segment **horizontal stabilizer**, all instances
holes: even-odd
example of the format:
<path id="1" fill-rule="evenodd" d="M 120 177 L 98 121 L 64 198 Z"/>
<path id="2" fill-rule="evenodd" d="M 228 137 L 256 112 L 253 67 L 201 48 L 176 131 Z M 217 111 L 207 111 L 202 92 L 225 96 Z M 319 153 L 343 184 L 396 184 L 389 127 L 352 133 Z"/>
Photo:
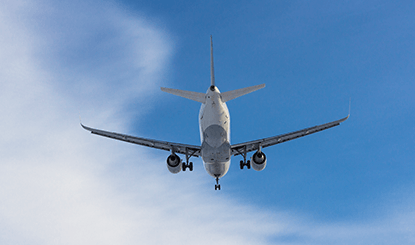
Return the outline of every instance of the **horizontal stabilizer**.
<path id="1" fill-rule="evenodd" d="M 222 102 L 226 102 L 236 98 L 242 96 L 260 89 L 265 87 L 265 84 L 260 84 L 262 85 L 257 85 L 240 89 L 230 91 L 222 93 L 221 94 L 222 98 Z"/>
<path id="2" fill-rule="evenodd" d="M 167 88 L 161 87 L 161 90 L 168 93 L 182 97 L 192 100 L 202 103 L 205 103 L 205 94 L 203 93 L 188 91 L 176 89 Z"/>

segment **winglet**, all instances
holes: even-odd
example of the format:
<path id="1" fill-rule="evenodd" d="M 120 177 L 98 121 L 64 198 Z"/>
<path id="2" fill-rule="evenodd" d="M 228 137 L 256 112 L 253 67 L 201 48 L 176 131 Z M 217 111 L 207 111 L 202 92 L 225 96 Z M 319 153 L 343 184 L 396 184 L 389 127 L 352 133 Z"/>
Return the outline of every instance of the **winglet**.
<path id="1" fill-rule="evenodd" d="M 90 128 L 82 124 L 82 121 L 80 124 L 82 128 L 88 131 L 91 131 Z"/>
<path id="2" fill-rule="evenodd" d="M 215 86 L 215 82 L 214 69 L 213 52 L 213 46 L 212 35 L 210 36 L 211 50 L 211 86 Z"/>

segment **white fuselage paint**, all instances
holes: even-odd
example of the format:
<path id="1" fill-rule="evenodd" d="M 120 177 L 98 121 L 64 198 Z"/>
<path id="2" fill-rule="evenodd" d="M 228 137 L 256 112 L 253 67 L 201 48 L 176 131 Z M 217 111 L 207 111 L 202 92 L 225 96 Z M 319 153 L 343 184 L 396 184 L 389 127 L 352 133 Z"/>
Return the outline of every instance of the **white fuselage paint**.
<path id="1" fill-rule="evenodd" d="M 201 154 L 205 169 L 212 177 L 219 178 L 225 175 L 229 171 L 231 153 L 230 142 L 230 118 L 228 109 L 226 103 L 222 102 L 220 92 L 215 86 L 213 90 L 210 86 L 206 94 L 206 101 L 201 105 L 199 116 L 199 122 L 201 142 L 202 146 L 201 150 Z"/>

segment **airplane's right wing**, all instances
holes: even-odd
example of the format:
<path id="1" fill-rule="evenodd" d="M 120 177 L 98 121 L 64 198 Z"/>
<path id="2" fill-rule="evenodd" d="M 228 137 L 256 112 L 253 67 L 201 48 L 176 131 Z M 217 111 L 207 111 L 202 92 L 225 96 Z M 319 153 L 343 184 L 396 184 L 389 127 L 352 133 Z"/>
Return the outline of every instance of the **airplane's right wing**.
<path id="1" fill-rule="evenodd" d="M 94 134 L 126 142 L 140 145 L 158 149 L 169 151 L 173 151 L 173 152 L 197 157 L 200 156 L 200 146 L 190 145 L 178 143 L 168 142 L 150 139 L 143 138 L 122 134 L 96 129 L 85 126 L 81 124 L 82 127 L 87 130 Z"/>
<path id="2" fill-rule="evenodd" d="M 311 134 L 330 128 L 337 126 L 349 118 L 349 116 L 335 121 L 320 125 L 285 134 L 280 135 L 261 139 L 243 143 L 236 144 L 231 146 L 232 155 L 242 155 L 252 151 L 256 151 L 261 147 L 263 148 L 281 143 L 298 138 Z"/>

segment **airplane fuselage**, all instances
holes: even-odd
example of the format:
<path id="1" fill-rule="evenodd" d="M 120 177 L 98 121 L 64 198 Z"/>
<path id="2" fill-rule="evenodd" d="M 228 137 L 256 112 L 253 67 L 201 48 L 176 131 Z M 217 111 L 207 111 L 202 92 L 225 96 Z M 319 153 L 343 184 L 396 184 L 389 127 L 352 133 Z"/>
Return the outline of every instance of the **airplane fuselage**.
<path id="1" fill-rule="evenodd" d="M 206 94 L 206 102 L 202 104 L 199 114 L 199 121 L 201 144 L 201 155 L 206 171 L 212 176 L 216 178 L 220 178 L 226 174 L 229 170 L 231 153 L 230 136 L 230 118 L 228 109 L 226 103 L 222 102 L 220 91 L 213 85 L 209 87 L 209 88 Z"/>

